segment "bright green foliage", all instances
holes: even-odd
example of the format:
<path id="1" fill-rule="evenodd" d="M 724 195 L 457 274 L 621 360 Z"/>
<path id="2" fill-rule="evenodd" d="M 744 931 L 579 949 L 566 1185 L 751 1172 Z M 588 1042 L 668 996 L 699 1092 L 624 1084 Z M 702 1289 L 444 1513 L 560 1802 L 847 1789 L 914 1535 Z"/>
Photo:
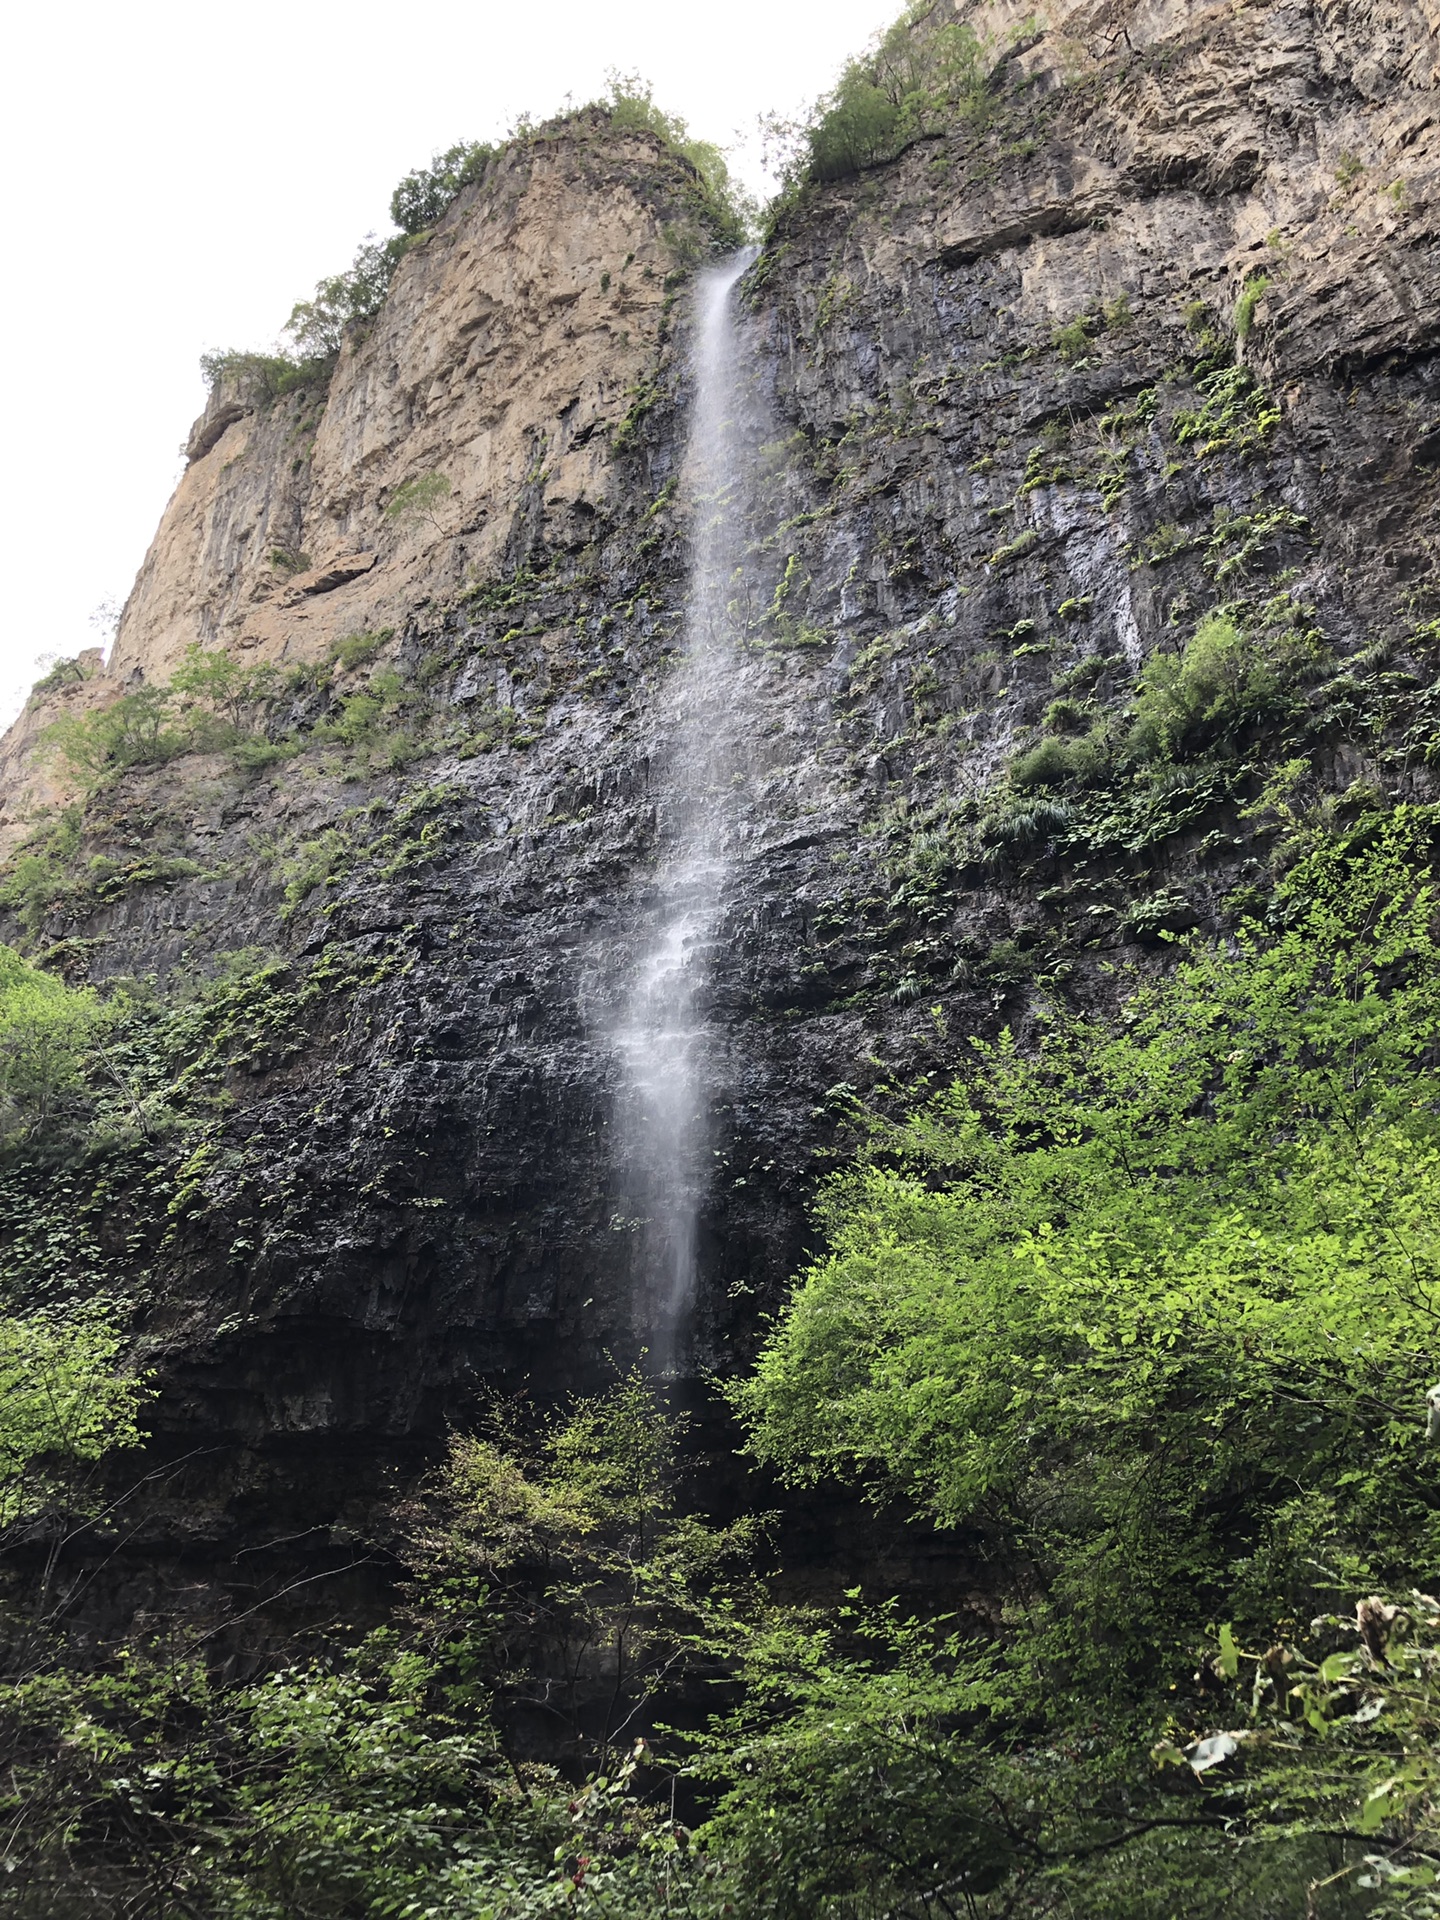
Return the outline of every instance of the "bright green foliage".
<path id="1" fill-rule="evenodd" d="M 748 209 L 732 178 L 722 152 L 715 144 L 693 138 L 684 119 L 666 112 L 654 101 L 652 85 L 636 74 L 611 74 L 609 96 L 599 104 L 617 129 L 636 128 L 655 134 L 670 150 L 689 162 L 699 177 L 707 223 L 721 243 L 738 247 L 746 237 Z"/>
<path id="2" fill-rule="evenodd" d="M 44 1130 L 67 1099 L 80 1090 L 82 1060 L 105 1015 L 92 989 L 72 990 L 56 977 L 31 966 L 11 948 L 0 945 L 0 1140 L 10 1141 Z"/>
<path id="3" fill-rule="evenodd" d="M 1440 963 L 1428 884 L 1415 884 L 1404 857 L 1415 830 L 1402 815 L 1370 853 L 1317 852 L 1290 873 L 1280 899 L 1293 924 L 1273 941 L 1250 928 L 1234 954 L 1198 953 L 1167 984 L 1135 987 L 1118 1030 L 1054 1013 L 1031 1060 L 1006 1041 L 978 1051 L 976 1076 L 877 1134 L 861 1169 L 834 1185 L 825 1212 L 831 1251 L 806 1276 L 738 1400 L 759 1455 L 801 1480 L 839 1467 L 909 1495 L 943 1522 L 982 1524 L 1042 1574 L 1052 1624 L 1078 1687 L 1104 1688 L 1097 1650 L 1118 1633 L 1134 1673 L 1182 1646 L 1210 1604 L 1259 1603 L 1266 1546 L 1299 1524 L 1293 1502 L 1316 1494 L 1354 1545 L 1376 1561 L 1440 1539 L 1417 1449 L 1422 1396 L 1434 1366 L 1428 1331 L 1440 1301 L 1440 1086 L 1422 1063 L 1440 1035 Z"/>
<path id="4" fill-rule="evenodd" d="M 287 354 L 228 349 L 204 354 L 200 362 L 201 373 L 209 387 L 227 381 L 251 403 L 263 407 L 291 392 L 323 382 L 329 377 L 330 362 L 323 357 L 303 359 Z"/>
<path id="5" fill-rule="evenodd" d="M 1251 925 L 1228 951 L 1193 951 L 1169 981 L 1135 984 L 1115 1024 L 1051 1012 L 1032 1058 L 1008 1040 L 977 1048 L 972 1075 L 896 1122 L 873 1120 L 859 1166 L 833 1182 L 822 1215 L 829 1247 L 800 1283 L 737 1401 L 758 1456 L 796 1482 L 840 1472 L 974 1535 L 1009 1606 L 995 1639 L 945 1644 L 943 1629 L 909 1629 L 886 1662 L 858 1662 L 823 1631 L 790 1655 L 784 1683 L 756 1684 L 729 1725 L 751 1768 L 729 1782 L 712 1836 L 757 1883 L 745 1912 L 825 1916 L 895 1910 L 927 1857 L 969 1913 L 1082 1912 L 1116 1916 L 1358 1914 L 1366 1886 L 1411 1900 L 1434 1867 L 1435 1602 L 1412 1602 L 1411 1652 L 1378 1665 L 1323 1620 L 1293 1653 L 1273 1643 L 1336 1598 L 1435 1564 L 1440 1548 L 1440 1478 L 1423 1430 L 1440 1293 L 1440 955 L 1425 816 L 1401 812 L 1299 862 L 1277 893 L 1271 934 Z M 1191 1681 L 1195 1643 L 1214 1619 L 1230 1619 L 1217 1672 L 1235 1674 L 1238 1643 L 1271 1648 L 1246 1666 L 1254 1732 L 1196 1744 L 1247 1723 L 1242 1705 L 1208 1706 Z M 960 1827 L 989 1808 L 984 1835 L 952 1871 L 917 1838 L 947 1805 Z M 1142 1753 L 1168 1721 L 1160 1756 L 1189 1761 L 1179 1782 L 1153 1772 Z"/>
<path id="6" fill-rule="evenodd" d="M 168 683 L 147 684 L 92 713 L 64 716 L 48 728 L 44 737 L 48 752 L 63 763 L 71 775 L 90 789 L 132 766 L 162 763 L 189 752 L 226 747 L 251 764 L 261 764 L 283 749 L 265 740 L 259 729 L 284 685 L 284 677 L 271 665 L 244 665 L 227 653 L 192 642 Z"/>
<path id="7" fill-rule="evenodd" d="M 1199 459 L 1227 451 L 1243 459 L 1259 453 L 1281 420 L 1281 409 L 1247 369 L 1227 364 L 1197 380 L 1196 390 L 1202 400 L 1198 408 L 1177 410 L 1172 429 L 1177 443 L 1192 447 Z"/>
<path id="8" fill-rule="evenodd" d="M 394 190 L 389 209 L 392 222 L 406 235 L 413 236 L 434 227 L 464 187 L 480 179 L 499 149 L 479 142 L 460 142 L 433 157 L 429 167 L 418 169 L 402 178 Z"/>
<path id="9" fill-rule="evenodd" d="M 103 1306 L 94 1305 L 82 1312 L 0 1319 L 0 1529 L 45 1508 L 60 1492 L 53 1470 L 62 1462 L 94 1462 L 114 1448 L 138 1444 L 137 1412 L 146 1394 L 142 1381 L 119 1370 L 122 1339 Z"/>
<path id="10" fill-rule="evenodd" d="M 351 671 L 370 664 L 393 636 L 393 628 L 351 633 L 336 641 L 330 649 L 330 660 L 343 671 Z"/>
<path id="11" fill-rule="evenodd" d="M 1138 688 L 1128 742 L 1131 753 L 1140 760 L 1177 758 L 1227 737 L 1288 702 L 1294 675 L 1285 671 L 1292 663 L 1244 632 L 1228 614 L 1216 610 L 1200 623 L 1181 655 L 1156 653 L 1147 663 Z"/>
<path id="12" fill-rule="evenodd" d="M 416 1530 L 414 1556 L 424 1584 L 448 1619 L 465 1620 L 483 1598 L 493 1614 L 495 1642 L 477 1659 L 502 1691 L 536 1670 L 564 1676 L 551 1689 L 551 1712 L 589 1726 L 604 1755 L 624 1746 L 645 1702 L 679 1675 L 697 1652 L 714 1654 L 713 1638 L 694 1638 L 711 1609 L 748 1592 L 748 1559 L 761 1525 L 753 1515 L 725 1529 L 676 1512 L 675 1479 L 685 1420 L 669 1413 L 650 1385 L 633 1372 L 610 1389 L 553 1414 L 527 1443 L 499 1408 L 493 1438 L 456 1437 L 428 1514 Z"/>
<path id="13" fill-rule="evenodd" d="M 311 299 L 296 303 L 284 328 L 301 360 L 325 360 L 337 354 L 348 330 L 374 318 L 383 303 L 395 272 L 410 243 L 410 236 L 403 232 L 384 241 L 367 241 L 360 246 L 349 270 L 320 280 Z"/>
<path id="14" fill-rule="evenodd" d="M 1108 763 L 1105 732 L 1102 728 L 1094 736 L 1048 737 L 1015 759 L 1008 770 L 1012 786 L 1022 791 L 1036 787 L 1053 787 L 1074 783 L 1084 784 L 1103 771 Z"/>
<path id="15" fill-rule="evenodd" d="M 385 517 L 404 527 L 422 519 L 428 520 L 439 529 L 436 513 L 438 507 L 450 496 L 451 486 L 448 478 L 437 472 L 431 472 L 404 483 L 396 491 L 384 509 Z"/>
<path id="16" fill-rule="evenodd" d="M 168 689 L 146 684 L 96 712 L 63 716 L 48 727 L 43 737 L 47 750 L 75 776 L 90 785 L 116 768 L 164 762 L 186 751 L 190 743 L 186 731 L 177 725 Z"/>
<path id="17" fill-rule="evenodd" d="M 1234 316 L 1234 328 L 1237 341 L 1242 344 L 1247 340 L 1254 324 L 1256 309 L 1271 285 L 1270 276 L 1262 274 L 1252 274 L 1247 279 L 1237 301 Z"/>
<path id="18" fill-rule="evenodd" d="M 1072 363 L 1080 359 L 1088 352 L 1092 334 L 1095 330 L 1095 321 L 1090 315 L 1081 314 L 1066 324 L 1056 329 L 1052 337 L 1057 352 L 1063 360 Z"/>
<path id="19" fill-rule="evenodd" d="M 1176 763 L 1234 764 L 1247 738 L 1262 733 L 1272 741 L 1308 721 L 1304 687 L 1333 662 L 1322 634 L 1286 596 L 1263 602 L 1232 602 L 1205 615 L 1180 653 L 1153 653 L 1141 673 L 1129 714 L 1115 716 L 1068 697 L 1053 702 L 1041 721 L 1047 736 L 1015 757 L 1009 769 L 1009 787 L 1022 797 L 1037 789 L 1121 788 L 1128 811 L 1146 810 L 1146 784 L 1171 779 Z M 1305 524 L 1284 513 L 1221 520 L 1206 543 L 1206 565 L 1229 581 L 1243 575 L 1257 553 L 1277 534 Z M 1077 845 L 1095 831 L 1087 817 L 1076 817 L 1071 838 Z"/>
<path id="20" fill-rule="evenodd" d="M 714 1891 L 720 1910 L 772 1920 L 806 1920 L 948 1910 L 933 1897 L 941 1887 L 959 1898 L 949 1911 L 975 1912 L 972 1902 L 1006 1883 L 1019 1865 L 1022 1853 L 995 1797 L 995 1770 L 982 1751 L 953 1738 L 956 1720 L 986 1720 L 997 1696 L 985 1658 L 966 1657 L 961 1640 L 946 1628 L 902 1620 L 892 1606 L 870 1614 L 852 1604 L 831 1619 L 773 1616 L 744 1637 L 742 1701 L 701 1739 L 697 1772 L 718 1791 L 718 1805 L 698 1836 L 699 1856 L 724 1865 Z"/>
<path id="21" fill-rule="evenodd" d="M 198 708 L 225 724 L 233 736 L 243 732 L 269 706 L 280 690 L 282 675 L 269 665 L 245 665 L 227 653 L 192 643 L 169 681 L 171 692 L 179 696 L 183 708 Z"/>
<path id="22" fill-rule="evenodd" d="M 82 838 L 82 809 L 73 803 L 42 823 L 21 848 L 0 882 L 0 903 L 15 912 L 27 934 L 34 937 L 47 914 L 62 902 L 76 886 L 74 866 Z"/>
<path id="23" fill-rule="evenodd" d="M 1358 1915 L 1373 1892 L 1422 1893 L 1429 1827 L 1433 1605 L 1381 1674 L 1348 1644 L 1302 1644 L 1294 1623 L 1440 1553 L 1440 1479 L 1423 1431 L 1440 1291 L 1440 965 L 1424 812 L 1402 810 L 1310 851 L 1280 886 L 1268 920 L 1220 950 L 1193 950 L 1169 980 L 1135 983 L 1115 1021 L 1051 1012 L 1031 1057 L 1008 1040 L 975 1049 L 966 1081 L 871 1129 L 858 1166 L 832 1184 L 822 1217 L 829 1248 L 801 1282 L 738 1401 L 755 1450 L 793 1481 L 845 1472 L 937 1524 L 966 1526 L 1002 1618 L 921 1623 L 884 1604 L 802 1613 L 769 1606 L 748 1568 L 760 1523 L 716 1528 L 682 1512 L 675 1489 L 681 1425 L 638 1376 L 538 1420 L 498 1406 L 485 1434 L 457 1437 L 431 1488 L 402 1518 L 410 1579 L 400 1631 L 337 1661 L 222 1690 L 184 1662 L 141 1661 L 96 1679 L 47 1674 L 0 1697 L 12 1733 L 3 1771 L 17 1888 L 64 1887 L 103 1867 L 137 1904 L 148 1875 L 208 1917 L 428 1913 L 449 1920 L 567 1911 L 774 1920 L 870 1920 L 881 1914 L 1103 1916 L 1105 1920 L 1290 1920 L 1313 1882 L 1318 1920 Z M 194 1048 L 237 1052 L 297 1023 L 253 967 L 196 1007 Z M 548 1715 L 597 1774 L 580 1792 L 506 1759 L 501 1731 L 539 1674 Z M 636 1751 L 637 1728 L 708 1675 L 722 1682 L 709 1728 L 683 1740 L 683 1794 L 701 1796 L 694 1831 L 668 1813 L 677 1744 Z M 1195 1646 L 1216 1621 L 1230 1622 L 1208 1695 L 1192 1680 Z M 175 1210 L 203 1203 L 203 1145 Z M 1252 1728 L 1210 1766 L 1200 1740 Z M 1242 1674 L 1251 1706 L 1223 1691 Z"/>
<path id="24" fill-rule="evenodd" d="M 551 1780 L 528 1786 L 505 1766 L 483 1713 L 447 1712 L 434 1664 L 378 1635 L 342 1671 L 304 1666 L 226 1693 L 197 1661 L 131 1660 L 81 1683 L 50 1673 L 12 1687 L 3 1702 L 12 1753 L 57 1751 L 59 1765 L 16 1764 L 7 1784 L 7 1868 L 39 1912 L 62 1912 L 86 1883 L 108 1888 L 128 1904 L 94 1911 L 186 1912 L 224 1920 L 346 1920 L 353 1915 L 427 1914 L 469 1920 L 554 1911 L 545 1896 L 563 1885 L 553 1854 L 570 1828 Z"/>
<path id="25" fill-rule="evenodd" d="M 844 178 L 892 157 L 913 140 L 939 131 L 956 121 L 980 116 L 986 103 L 986 64 L 982 45 L 969 25 L 945 18 L 933 0 L 916 0 L 879 40 L 871 54 L 848 64 L 835 88 L 819 103 L 815 119 L 804 133 L 800 165 L 806 178 L 819 181 Z"/>

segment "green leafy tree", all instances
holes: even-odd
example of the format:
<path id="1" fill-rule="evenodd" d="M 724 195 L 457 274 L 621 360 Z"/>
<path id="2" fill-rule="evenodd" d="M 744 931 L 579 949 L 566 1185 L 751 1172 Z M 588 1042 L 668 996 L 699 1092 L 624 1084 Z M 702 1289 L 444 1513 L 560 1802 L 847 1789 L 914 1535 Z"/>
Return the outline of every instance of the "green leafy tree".
<path id="1" fill-rule="evenodd" d="M 389 209 L 392 222 L 405 234 L 413 236 L 434 227 L 464 187 L 479 180 L 498 151 L 495 146 L 477 142 L 460 142 L 433 157 L 429 167 L 415 170 L 399 182 L 392 196 Z"/>
<path id="2" fill-rule="evenodd" d="M 878 40 L 869 54 L 847 64 L 834 88 L 818 104 L 807 126 L 771 122 L 769 131 L 793 191 L 802 180 L 824 181 L 845 178 L 897 155 L 908 143 L 958 122 L 983 116 L 987 100 L 987 63 L 983 45 L 968 23 L 948 19 L 934 0 L 916 0 Z"/>
<path id="3" fill-rule="evenodd" d="M 30 965 L 14 950 L 0 944 L 0 1137 L 13 1140 L 43 1132 L 66 1100 L 81 1091 L 83 1059 L 104 1018 L 104 1010 L 92 989 L 70 990 L 63 981 Z"/>
<path id="4" fill-rule="evenodd" d="M 122 1368 L 123 1341 L 110 1313 L 102 1304 L 78 1312 L 0 1318 L 0 1529 L 42 1511 L 64 1492 L 63 1469 L 71 1464 L 96 1462 L 113 1450 L 139 1443 L 137 1416 L 146 1394 L 144 1382 Z"/>
<path id="5" fill-rule="evenodd" d="M 411 240 L 404 232 L 382 241 L 370 239 L 361 245 L 349 270 L 320 280 L 311 299 L 296 303 L 284 329 L 301 361 L 330 359 L 338 353 L 348 330 L 374 318 L 382 307 L 395 271 Z"/>
<path id="6" fill-rule="evenodd" d="M 1440 1552 L 1440 1489 L 1421 1426 L 1440 1305 L 1440 952 L 1428 866 L 1429 815 L 1404 811 L 1310 852 L 1284 879 L 1274 911 L 1284 930 L 1244 927 L 1232 950 L 1194 950 L 1168 982 L 1135 983 L 1117 1025 L 1052 1010 L 1032 1056 L 1007 1039 L 975 1049 L 974 1072 L 898 1121 L 872 1120 L 859 1165 L 833 1182 L 822 1213 L 829 1248 L 801 1281 L 737 1402 L 757 1456 L 797 1482 L 843 1472 L 979 1540 L 1010 1613 L 996 1640 L 985 1708 L 959 1749 L 1042 1858 L 1060 1863 L 1085 1912 L 1211 1912 L 1229 1873 L 1219 1832 L 1235 1817 L 1269 1849 L 1233 1910 L 1263 1915 L 1314 1879 L 1333 1888 L 1316 1911 L 1352 1911 L 1345 1824 L 1299 1818 L 1308 1788 L 1296 1773 L 1293 1804 L 1274 1796 L 1181 1806 L 1139 1763 L 1145 1725 L 1175 1690 L 1190 1699 L 1194 1641 L 1217 1616 L 1258 1637 Z M 1011 1767 L 1034 1769 L 1037 1745 L 1071 1755 L 1022 1799 Z M 897 1824 L 886 1843 L 910 1859 Z"/>
<path id="7" fill-rule="evenodd" d="M 230 735 L 237 736 L 246 731 L 279 693 L 283 678 L 272 665 L 246 665 L 227 652 L 192 643 L 170 679 L 170 690 L 179 697 L 183 708 L 201 710 L 222 722 Z"/>
<path id="8" fill-rule="evenodd" d="M 179 723 L 169 687 L 147 683 L 95 712 L 63 716 L 48 727 L 42 737 L 46 751 L 85 784 L 93 786 L 120 769 L 135 765 L 161 763 L 189 750 L 189 732 Z"/>
<path id="9" fill-rule="evenodd" d="M 451 484 L 447 477 L 439 472 L 430 472 L 403 483 L 396 490 L 384 509 L 385 518 L 405 529 L 424 519 L 439 533 L 445 531 L 437 513 L 441 505 L 451 494 Z"/>

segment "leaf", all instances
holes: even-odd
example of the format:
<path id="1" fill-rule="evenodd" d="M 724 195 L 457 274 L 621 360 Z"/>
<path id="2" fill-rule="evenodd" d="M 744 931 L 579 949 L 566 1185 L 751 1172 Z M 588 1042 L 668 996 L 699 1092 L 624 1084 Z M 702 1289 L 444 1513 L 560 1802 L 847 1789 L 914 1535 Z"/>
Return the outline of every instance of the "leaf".
<path id="1" fill-rule="evenodd" d="M 1394 1775 L 1372 1790 L 1365 1798 L 1355 1824 L 1355 1830 L 1362 1835 L 1371 1835 L 1379 1831 L 1385 1821 L 1401 1802 L 1401 1796 L 1394 1791 L 1402 1782 L 1404 1776 Z"/>
<path id="2" fill-rule="evenodd" d="M 1239 1652 L 1231 1625 L 1227 1623 L 1220 1628 L 1220 1652 L 1218 1657 L 1221 1673 L 1228 1678 L 1233 1678 L 1238 1674 Z"/>

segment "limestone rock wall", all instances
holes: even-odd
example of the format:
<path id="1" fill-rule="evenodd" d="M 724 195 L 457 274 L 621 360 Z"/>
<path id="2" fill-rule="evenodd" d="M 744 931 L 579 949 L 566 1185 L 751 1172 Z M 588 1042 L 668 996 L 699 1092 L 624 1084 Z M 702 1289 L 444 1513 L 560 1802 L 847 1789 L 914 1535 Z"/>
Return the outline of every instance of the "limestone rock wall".
<path id="1" fill-rule="evenodd" d="M 582 120 L 556 135 L 511 149 L 481 183 L 466 189 L 432 234 L 405 255 L 378 320 L 347 343 L 329 385 L 267 406 L 221 391 L 191 436 L 192 456 L 125 607 L 109 669 L 113 680 L 165 677 L 189 644 L 220 645 L 277 661 L 316 659 L 342 634 L 402 623 L 421 601 L 490 575 L 535 536 L 562 546 L 583 542 L 611 496 L 610 436 L 657 365 L 689 180 L 651 134 L 603 134 Z M 427 513 L 397 522 L 385 511 L 404 484 L 437 473 L 450 489 Z"/>

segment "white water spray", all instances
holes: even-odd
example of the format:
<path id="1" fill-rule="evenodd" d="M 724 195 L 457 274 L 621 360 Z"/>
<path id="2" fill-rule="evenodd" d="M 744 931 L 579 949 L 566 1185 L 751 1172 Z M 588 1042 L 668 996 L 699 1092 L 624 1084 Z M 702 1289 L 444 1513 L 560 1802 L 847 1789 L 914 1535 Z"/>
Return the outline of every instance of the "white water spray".
<path id="1" fill-rule="evenodd" d="M 731 298 L 735 285 L 755 255 L 749 250 L 700 277 L 696 298 L 692 407 L 683 485 L 693 513 L 684 656 L 668 688 L 660 774 L 667 801 L 667 848 L 659 876 L 655 935 L 641 956 L 611 1041 L 622 1061 L 624 1081 L 616 1115 L 622 1186 L 636 1240 L 637 1311 L 655 1363 L 672 1366 L 695 1293 L 698 1223 L 709 1161 L 704 996 L 726 874 L 726 824 L 745 736 L 739 669 L 749 473 L 755 445 L 749 384 L 742 376 Z"/>

